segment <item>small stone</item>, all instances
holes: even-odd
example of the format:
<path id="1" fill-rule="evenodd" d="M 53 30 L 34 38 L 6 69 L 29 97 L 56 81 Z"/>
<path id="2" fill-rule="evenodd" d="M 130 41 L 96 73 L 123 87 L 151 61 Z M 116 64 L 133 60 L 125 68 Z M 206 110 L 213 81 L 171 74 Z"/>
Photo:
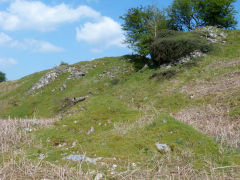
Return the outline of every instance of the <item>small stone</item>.
<path id="1" fill-rule="evenodd" d="M 48 157 L 48 155 L 40 154 L 39 158 L 37 159 L 42 160 Z"/>
<path id="2" fill-rule="evenodd" d="M 117 167 L 116 163 L 115 165 L 114 163 L 111 169 L 111 171 L 114 171 Z"/>
<path id="3" fill-rule="evenodd" d="M 170 148 L 165 144 L 155 143 L 157 144 L 155 144 L 158 150 L 162 152 L 169 152 L 170 150 Z"/>
<path id="4" fill-rule="evenodd" d="M 71 148 L 74 148 L 76 146 L 77 142 L 75 140 L 72 144 Z"/>
<path id="5" fill-rule="evenodd" d="M 90 130 L 89 129 L 88 134 L 90 134 L 95 131 L 94 127 L 92 126 Z"/>
<path id="6" fill-rule="evenodd" d="M 25 128 L 25 131 L 30 132 L 32 132 L 32 129 L 30 128 Z"/>
<path id="7" fill-rule="evenodd" d="M 168 65 L 168 67 L 167 65 L 165 69 L 170 69 L 171 67 L 171 65 Z"/>
<path id="8" fill-rule="evenodd" d="M 61 88 L 59 89 L 62 91 L 66 89 L 67 88 L 66 84 L 63 84 Z"/>
<path id="9" fill-rule="evenodd" d="M 132 163 L 132 167 L 135 168 L 136 168 L 136 163 Z"/>
<path id="10" fill-rule="evenodd" d="M 148 65 L 146 63 L 144 66 L 139 72 L 144 72 L 148 67 Z"/>
<path id="11" fill-rule="evenodd" d="M 98 180 L 102 179 L 104 175 L 102 173 L 98 173 L 95 177 L 94 180 Z"/>
<path id="12" fill-rule="evenodd" d="M 91 158 L 87 157 L 84 155 L 70 155 L 61 159 L 63 160 L 67 160 L 78 161 L 82 161 L 91 163 L 96 165 L 97 161 L 104 159 L 102 157 L 96 158 Z"/>

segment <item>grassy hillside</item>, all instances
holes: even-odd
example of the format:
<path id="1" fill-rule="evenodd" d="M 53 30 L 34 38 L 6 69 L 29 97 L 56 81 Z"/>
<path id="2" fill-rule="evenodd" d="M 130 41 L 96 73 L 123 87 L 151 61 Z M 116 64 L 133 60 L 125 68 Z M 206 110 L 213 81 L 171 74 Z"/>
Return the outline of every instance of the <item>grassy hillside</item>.
<path id="1" fill-rule="evenodd" d="M 145 63 L 141 61 L 135 56 L 109 57 L 71 65 L 73 67 L 84 67 L 88 71 L 86 75 L 80 79 L 65 81 L 71 73 L 65 72 L 53 82 L 43 88 L 30 93 L 28 92 L 36 82 L 50 70 L 36 73 L 13 82 L 0 83 L 0 118 L 4 119 L 11 118 L 57 118 L 53 126 L 36 130 L 29 133 L 34 137 L 32 145 L 22 145 L 30 161 L 37 161 L 41 153 L 46 156 L 45 160 L 61 166 L 68 162 L 68 167 L 77 167 L 77 163 L 61 159 L 70 154 L 84 154 L 91 158 L 104 157 L 97 165 L 83 163 L 83 171 L 94 170 L 93 178 L 98 170 L 110 178 L 169 178 L 202 178 L 206 176 L 212 178 L 240 178 L 240 97 L 240 31 L 229 31 L 225 44 L 218 45 L 213 52 L 202 58 L 195 59 L 182 65 L 173 66 L 169 68 L 143 68 Z M 81 97 L 87 96 L 86 100 L 71 106 L 63 106 L 67 98 Z M 155 146 L 157 142 L 168 145 L 171 149 L 169 153 L 159 152 Z M 66 84 L 66 89 L 60 90 L 63 84 Z M 117 165 L 116 170 L 111 170 L 113 165 Z"/>

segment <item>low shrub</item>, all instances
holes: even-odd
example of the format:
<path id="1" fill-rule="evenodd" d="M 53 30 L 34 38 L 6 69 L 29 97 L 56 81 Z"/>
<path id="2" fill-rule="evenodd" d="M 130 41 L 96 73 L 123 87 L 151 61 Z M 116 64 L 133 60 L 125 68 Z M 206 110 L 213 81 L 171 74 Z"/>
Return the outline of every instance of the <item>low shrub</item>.
<path id="1" fill-rule="evenodd" d="M 200 36 L 200 33 L 194 32 L 181 32 L 166 30 L 160 32 L 155 40 L 152 44 L 150 48 L 150 52 L 152 60 L 155 65 L 159 65 L 167 63 L 177 62 L 181 57 L 184 57 L 188 55 L 196 50 L 198 50 L 205 53 L 211 51 L 212 49 L 212 45 L 204 38 Z"/>
<path id="2" fill-rule="evenodd" d="M 69 65 L 69 64 L 63 61 L 61 61 L 60 66 L 64 66 Z"/>

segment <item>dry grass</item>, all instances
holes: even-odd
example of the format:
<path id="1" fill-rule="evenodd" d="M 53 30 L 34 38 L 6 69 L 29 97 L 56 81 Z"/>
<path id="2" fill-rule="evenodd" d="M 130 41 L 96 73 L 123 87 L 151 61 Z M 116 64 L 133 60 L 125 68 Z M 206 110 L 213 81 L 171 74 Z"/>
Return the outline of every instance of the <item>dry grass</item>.
<path id="1" fill-rule="evenodd" d="M 154 166 L 141 168 L 130 169 L 120 173 L 115 174 L 110 176 L 111 178 L 120 179 L 135 179 L 139 180 L 152 179 L 164 179 L 177 180 L 182 179 L 186 180 L 195 179 L 222 180 L 234 180 L 240 178 L 239 172 L 240 168 L 239 166 L 233 166 L 217 167 L 210 163 L 208 164 L 209 168 L 209 171 L 203 170 L 198 170 L 194 169 L 191 162 L 184 164 L 184 158 L 189 155 L 190 152 L 186 152 L 182 157 L 166 154 L 161 156 L 161 158 L 157 155 L 151 160 L 155 161 Z"/>
<path id="2" fill-rule="evenodd" d="M 240 148 L 240 118 L 239 118 L 235 120 L 231 120 L 226 112 L 227 110 L 222 107 L 217 108 L 210 105 L 201 108 L 197 107 L 183 110 L 178 113 L 174 115 L 175 118 L 196 128 L 200 130 L 202 132 L 206 134 L 216 138 L 222 144 L 226 144 L 226 143 L 231 146 L 236 148 Z"/>
<path id="3" fill-rule="evenodd" d="M 229 62 L 223 61 L 225 60 L 219 61 L 218 61 L 215 63 L 208 66 L 206 70 L 210 70 L 217 69 L 226 68 L 236 66 L 240 64 L 240 59 L 236 59 L 238 60 L 232 60 Z"/>
<path id="4" fill-rule="evenodd" d="M 32 143 L 32 139 L 29 137 L 29 133 L 34 130 L 40 128 L 48 127 L 56 120 L 52 119 L 17 119 L 13 120 L 9 119 L 10 120 L 0 120 L 0 141 L 1 153 L 5 153 L 8 152 L 16 147 L 22 146 L 26 144 L 30 145 Z"/>
<path id="5" fill-rule="evenodd" d="M 1 140 L 0 138 L 1 148 L 0 175 L 0 180 L 13 180 L 17 179 L 21 180 L 30 179 L 44 179 L 53 180 L 57 179 L 61 180 L 76 179 L 93 179 L 97 173 L 97 171 L 88 169 L 88 170 L 83 171 L 81 161 L 76 167 L 72 167 L 67 163 L 61 166 L 58 166 L 46 161 L 42 160 L 33 161 L 28 159 L 28 158 L 23 149 L 25 148 L 15 148 L 23 144 L 31 145 L 33 141 L 29 131 L 50 126 L 54 121 L 54 119 L 42 119 L 38 120 L 36 119 L 14 120 L 8 119 L 10 120 L 0 120 L 0 132 Z M 183 159 L 191 157 L 191 152 L 184 152 L 181 157 L 168 154 L 162 155 L 159 158 L 159 153 L 156 153 L 156 157 L 152 159 L 146 160 L 146 164 L 148 164 L 148 160 L 151 166 L 137 167 L 133 168 L 129 162 L 126 166 L 122 168 L 128 169 L 123 172 L 108 172 L 104 171 L 104 179 L 135 179 L 139 180 L 144 179 L 211 179 L 236 179 L 240 177 L 238 169 L 240 167 L 219 167 L 209 164 L 210 169 L 209 172 L 204 170 L 200 171 L 193 169 L 191 162 L 185 165 Z M 150 118 L 150 120 L 155 117 L 148 117 L 147 115 L 139 119 L 139 124 L 146 118 Z M 155 163 L 154 167 L 152 164 L 153 160 Z"/>
<path id="6" fill-rule="evenodd" d="M 17 119 L 13 120 L 10 119 L 6 120 L 0 120 L 0 139 L 1 153 L 0 170 L 0 180 L 23 179 L 59 179 L 63 180 L 68 179 L 91 179 L 88 172 L 84 174 L 81 168 L 81 164 L 76 168 L 69 168 L 67 163 L 65 166 L 57 166 L 48 162 L 40 160 L 38 162 L 29 160 L 22 147 L 25 146 L 31 146 L 33 142 L 33 138 L 31 136 L 31 132 L 37 129 L 51 126 L 55 119 Z"/>
<path id="7" fill-rule="evenodd" d="M 74 168 L 70 168 L 68 164 L 66 164 L 63 166 L 57 166 L 51 163 L 44 161 L 39 160 L 38 162 L 29 160 L 27 158 L 23 151 L 19 151 L 13 153 L 10 160 L 3 161 L 3 162 L 0 166 L 0 179 L 3 180 L 14 180 L 19 179 L 17 180 L 36 179 L 44 179 L 53 180 L 57 179 L 61 180 L 76 179 L 91 179 L 92 175 L 88 172 L 84 173 L 81 167 L 81 164 Z"/>
<path id="8" fill-rule="evenodd" d="M 205 81 L 201 80 L 189 85 L 184 86 L 181 91 L 193 96 L 198 97 L 217 93 L 235 89 L 240 88 L 240 71 L 236 71 L 227 75 L 221 76 L 216 79 L 209 81 Z"/>

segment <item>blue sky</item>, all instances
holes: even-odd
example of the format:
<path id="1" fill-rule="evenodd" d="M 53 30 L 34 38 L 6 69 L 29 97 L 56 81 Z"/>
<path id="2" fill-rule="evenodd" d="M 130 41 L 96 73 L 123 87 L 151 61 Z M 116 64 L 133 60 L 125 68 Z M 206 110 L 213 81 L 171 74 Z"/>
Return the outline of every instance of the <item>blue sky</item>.
<path id="1" fill-rule="evenodd" d="M 7 80 L 15 80 L 32 73 L 51 68 L 60 64 L 61 60 L 70 64 L 78 62 L 108 56 L 119 56 L 132 52 L 121 43 L 124 37 L 121 29 L 119 16 L 123 15 L 129 8 L 141 5 L 148 5 L 153 3 L 157 4 L 159 8 L 166 8 L 173 2 L 170 0 L 122 0 L 118 1 L 108 0 L 21 0 L 0 0 L 0 71 L 7 73 Z M 240 12 L 240 0 L 235 3 L 237 11 Z M 239 12 L 236 17 L 240 19 Z"/>

